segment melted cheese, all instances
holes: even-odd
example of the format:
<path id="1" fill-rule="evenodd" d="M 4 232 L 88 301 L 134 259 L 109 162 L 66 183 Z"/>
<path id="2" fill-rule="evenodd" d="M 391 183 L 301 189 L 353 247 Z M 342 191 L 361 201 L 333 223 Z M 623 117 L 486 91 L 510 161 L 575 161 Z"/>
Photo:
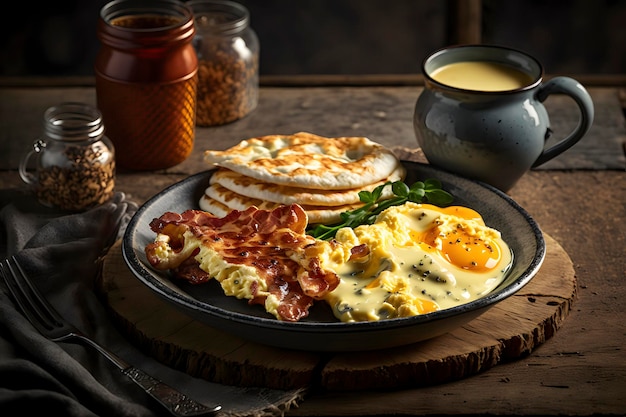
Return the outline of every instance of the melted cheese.
<path id="1" fill-rule="evenodd" d="M 324 256 L 322 263 L 331 264 L 340 277 L 340 283 L 335 290 L 326 295 L 325 300 L 330 304 L 336 317 L 343 321 L 371 321 L 422 314 L 463 304 L 479 298 L 490 292 L 504 279 L 512 260 L 511 252 L 497 230 L 486 227 L 477 212 L 461 207 L 442 209 L 434 206 L 409 203 L 402 206 L 392 207 L 381 214 L 373 225 L 360 226 L 356 229 L 344 228 L 335 236 L 340 246 Z M 364 243 L 371 249 L 369 255 L 363 259 L 350 259 L 349 248 Z"/>

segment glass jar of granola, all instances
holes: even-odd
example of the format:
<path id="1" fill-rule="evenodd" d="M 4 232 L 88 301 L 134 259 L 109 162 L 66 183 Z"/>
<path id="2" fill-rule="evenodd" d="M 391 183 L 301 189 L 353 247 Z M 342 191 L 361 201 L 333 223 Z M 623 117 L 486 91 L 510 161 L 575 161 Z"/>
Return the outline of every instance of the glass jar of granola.
<path id="1" fill-rule="evenodd" d="M 113 196 L 115 181 L 115 153 L 113 143 L 105 136 L 103 122 L 99 110 L 86 104 L 69 102 L 48 108 L 44 113 L 43 135 L 33 143 L 33 149 L 23 156 L 19 165 L 19 174 L 23 181 L 32 186 L 39 201 L 44 205 L 70 211 L 82 211 L 104 203 Z M 36 157 L 36 165 L 34 173 L 28 167 L 31 157 Z"/>
<path id="2" fill-rule="evenodd" d="M 191 0 L 186 3 L 193 11 L 196 27 L 196 33 L 193 42 L 198 58 L 198 83 L 196 125 L 201 126 L 214 126 L 229 123 L 244 117 L 256 108 L 258 100 L 259 72 L 259 42 L 256 34 L 250 25 L 249 9 L 238 3 L 227 0 Z"/>

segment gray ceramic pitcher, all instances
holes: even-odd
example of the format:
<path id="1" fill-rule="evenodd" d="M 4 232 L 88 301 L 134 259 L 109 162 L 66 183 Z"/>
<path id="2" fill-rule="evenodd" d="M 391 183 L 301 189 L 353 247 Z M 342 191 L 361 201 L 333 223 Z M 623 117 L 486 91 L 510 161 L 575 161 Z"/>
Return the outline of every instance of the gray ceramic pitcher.
<path id="1" fill-rule="evenodd" d="M 430 163 L 451 172 L 490 184 L 506 192 L 529 170 L 544 163 L 570 148 L 584 136 L 592 124 L 594 113 L 593 102 L 585 88 L 577 81 L 568 77 L 556 77 L 544 82 L 542 65 L 534 58 L 522 52 L 505 47 L 485 45 L 464 45 L 445 48 L 435 52 L 425 59 L 422 69 L 425 77 L 425 87 L 416 104 L 414 115 L 414 129 L 419 144 Z M 529 81 L 517 88 L 499 91 L 481 91 L 468 86 L 462 88 L 450 86 L 436 80 L 432 75 L 444 65 L 468 61 L 479 61 L 503 64 L 524 73 Z M 564 94 L 573 98 L 580 110 L 579 124 L 571 134 L 548 147 L 546 142 L 550 134 L 548 113 L 542 103 L 550 94 Z"/>

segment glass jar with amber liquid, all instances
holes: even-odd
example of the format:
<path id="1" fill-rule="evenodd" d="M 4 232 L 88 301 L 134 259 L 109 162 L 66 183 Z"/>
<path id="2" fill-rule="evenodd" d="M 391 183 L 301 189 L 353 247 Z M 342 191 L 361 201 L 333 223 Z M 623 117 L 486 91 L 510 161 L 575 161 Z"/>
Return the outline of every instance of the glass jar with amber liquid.
<path id="1" fill-rule="evenodd" d="M 135 170 L 152 170 L 169 168 L 182 162 L 190 155 L 194 144 L 198 60 L 191 42 L 195 34 L 195 26 L 192 12 L 186 4 L 175 0 L 116 0 L 107 4 L 101 9 L 96 32 L 101 43 L 95 64 L 97 105 L 107 127 L 107 134 L 116 147 L 118 167 Z"/>

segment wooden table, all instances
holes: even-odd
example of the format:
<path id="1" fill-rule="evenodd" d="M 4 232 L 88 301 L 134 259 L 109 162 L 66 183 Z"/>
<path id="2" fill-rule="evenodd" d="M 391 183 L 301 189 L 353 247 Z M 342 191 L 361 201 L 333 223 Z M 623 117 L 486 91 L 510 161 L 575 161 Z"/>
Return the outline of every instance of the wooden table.
<path id="1" fill-rule="evenodd" d="M 576 272 L 579 294 L 568 317 L 556 334 L 525 358 L 496 366 L 478 375 L 441 385 L 389 392 L 313 393 L 298 407 L 287 412 L 291 416 L 320 416 L 465 414 L 626 415 L 626 260 L 626 181 L 624 147 L 626 131 L 619 87 L 590 87 L 596 107 L 596 119 L 590 132 L 579 144 L 558 158 L 527 174 L 509 193 L 570 256 Z M 198 129 L 194 153 L 183 163 L 170 169 L 156 172 L 118 172 L 116 187 L 141 203 L 168 185 L 207 168 L 202 160 L 203 149 L 225 149 L 245 138 L 269 134 L 308 131 L 326 136 L 345 135 L 367 136 L 390 147 L 417 148 L 412 126 L 413 105 L 421 90 L 419 85 L 315 86 L 290 85 L 261 87 L 259 108 L 241 121 L 219 127 Z M 17 172 L 18 161 L 41 131 L 41 118 L 46 108 L 64 101 L 95 103 L 95 91 L 91 85 L 38 87 L 6 84 L 0 88 L 0 188 L 18 188 L 23 186 Z M 574 105 L 566 98 L 552 97 L 546 102 L 556 136 L 571 129 L 576 117 Z"/>

